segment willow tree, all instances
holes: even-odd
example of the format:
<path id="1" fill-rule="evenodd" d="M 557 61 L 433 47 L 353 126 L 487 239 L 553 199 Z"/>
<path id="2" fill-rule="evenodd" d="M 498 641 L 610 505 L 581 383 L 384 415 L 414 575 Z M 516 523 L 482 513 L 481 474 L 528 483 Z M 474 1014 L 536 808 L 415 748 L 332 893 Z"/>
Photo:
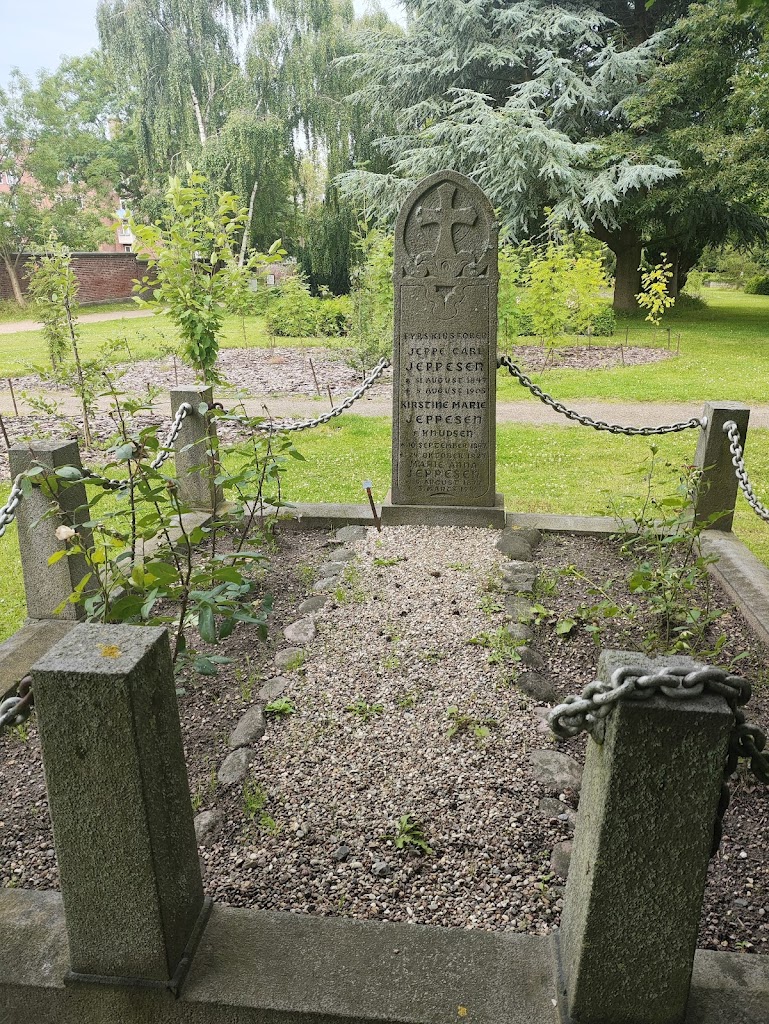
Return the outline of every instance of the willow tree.
<path id="1" fill-rule="evenodd" d="M 628 237 L 620 215 L 625 204 L 679 173 L 673 161 L 655 154 L 641 160 L 631 150 L 612 148 L 612 136 L 626 125 L 624 105 L 655 67 L 658 36 L 647 37 L 650 25 L 633 20 L 641 15 L 642 0 L 611 4 L 626 24 L 607 16 L 599 2 L 591 5 L 573 0 L 510 0 L 504 4 L 493 0 L 404 0 L 410 26 L 404 37 L 381 33 L 351 60 L 358 79 L 357 101 L 366 103 L 376 119 L 393 118 L 396 129 L 380 140 L 380 149 L 394 164 L 388 175 L 356 170 L 341 176 L 343 190 L 390 217 L 418 178 L 447 165 L 473 176 L 500 210 L 504 233 L 515 241 L 541 231 L 545 218 L 602 236 L 617 254 L 616 306 L 635 306 L 642 240 Z"/>
<path id="2" fill-rule="evenodd" d="M 349 290 L 349 269 L 353 253 L 350 237 L 357 220 L 352 208 L 329 182 L 335 175 L 361 163 L 381 171 L 390 163 L 373 144 L 378 135 L 392 127 L 392 120 L 373 122 L 365 103 L 350 103 L 347 96 L 353 91 L 351 70 L 344 59 L 366 47 L 371 36 L 401 33 L 376 4 L 363 17 L 357 18 L 351 0 L 273 0 L 269 16 L 255 24 L 246 53 L 246 70 L 257 103 L 283 121 L 291 132 L 296 158 L 295 207 L 300 215 L 295 249 L 314 288 L 326 285 L 336 292 Z M 316 173 L 308 177 L 303 171 L 311 161 Z"/>
<path id="3" fill-rule="evenodd" d="M 97 23 L 101 42 L 115 70 L 134 94 L 141 151 L 148 169 L 161 167 L 166 171 L 175 154 L 192 152 L 194 143 L 203 148 L 210 135 L 220 128 L 232 106 L 230 92 L 240 77 L 237 44 L 253 18 L 266 12 L 268 0 L 101 0 L 97 10 Z"/>

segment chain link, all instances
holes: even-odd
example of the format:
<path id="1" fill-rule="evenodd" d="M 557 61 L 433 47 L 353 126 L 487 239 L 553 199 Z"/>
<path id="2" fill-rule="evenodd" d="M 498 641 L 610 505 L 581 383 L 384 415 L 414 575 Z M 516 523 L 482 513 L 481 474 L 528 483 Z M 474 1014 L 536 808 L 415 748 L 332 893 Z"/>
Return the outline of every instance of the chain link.
<path id="1" fill-rule="evenodd" d="M 153 470 L 158 470 L 171 456 L 173 446 L 177 438 L 184 420 L 193 410 L 193 406 L 189 402 L 184 402 L 178 408 L 166 438 L 159 453 L 150 465 Z M 83 477 L 107 490 L 125 490 L 128 486 L 128 481 L 124 479 L 107 478 L 87 469 L 83 469 Z"/>
<path id="2" fill-rule="evenodd" d="M 0 703 L 0 733 L 4 727 L 11 727 L 23 724 L 30 716 L 33 697 L 32 690 L 32 676 L 25 676 L 18 685 L 18 695 L 7 698 Z"/>
<path id="3" fill-rule="evenodd" d="M 511 375 L 515 378 L 536 397 L 555 411 L 574 421 L 599 431 L 606 431 L 613 434 L 636 436 L 647 436 L 660 435 L 698 428 L 706 429 L 707 425 L 707 417 L 696 417 L 674 424 L 655 427 L 633 427 L 607 423 L 576 412 L 543 391 L 507 356 L 500 356 L 497 362 L 498 368 L 506 367 Z"/>
<path id="4" fill-rule="evenodd" d="M 22 474 L 20 474 L 14 479 L 11 489 L 8 500 L 4 506 L 0 508 L 0 539 L 5 533 L 8 525 L 12 523 L 16 516 L 16 511 L 23 497 L 23 493 L 21 485 Z"/>
<path id="5" fill-rule="evenodd" d="M 735 421 L 729 420 L 724 423 L 723 430 L 728 436 L 730 451 L 732 455 L 732 463 L 738 483 L 747 501 L 751 507 L 762 520 L 769 523 L 769 511 L 757 497 L 754 492 L 745 467 L 744 456 L 739 430 Z"/>
<path id="6" fill-rule="evenodd" d="M 308 429 L 327 423 L 347 410 L 367 391 L 372 387 L 383 373 L 391 364 L 389 358 L 383 357 L 362 384 L 337 406 L 328 412 L 313 419 L 309 419 L 297 422 L 279 423 L 272 422 L 258 425 L 257 430 L 271 433 L 297 431 Z M 251 422 L 251 418 L 233 413 L 226 413 L 225 418 L 229 421 L 242 423 Z"/>
<path id="7" fill-rule="evenodd" d="M 723 696 L 733 712 L 734 722 L 730 737 L 715 824 L 711 857 L 718 851 L 722 835 L 723 818 L 731 800 L 727 782 L 736 769 L 739 758 L 748 759 L 751 770 L 758 780 L 769 786 L 769 756 L 763 753 L 766 743 L 766 735 L 758 726 L 747 724 L 744 712 L 739 709 L 749 701 L 752 690 L 750 682 L 743 678 L 712 667 L 704 667 L 693 670 L 677 667 L 665 667 L 653 673 L 647 673 L 639 667 L 623 666 L 614 671 L 609 681 L 594 680 L 583 689 L 581 696 L 572 695 L 550 711 L 547 721 L 552 731 L 561 738 L 573 737 L 584 731 L 589 733 L 597 743 L 602 743 L 605 735 L 605 719 L 620 700 L 646 700 L 658 693 L 673 699 L 688 700 L 711 694 Z"/>

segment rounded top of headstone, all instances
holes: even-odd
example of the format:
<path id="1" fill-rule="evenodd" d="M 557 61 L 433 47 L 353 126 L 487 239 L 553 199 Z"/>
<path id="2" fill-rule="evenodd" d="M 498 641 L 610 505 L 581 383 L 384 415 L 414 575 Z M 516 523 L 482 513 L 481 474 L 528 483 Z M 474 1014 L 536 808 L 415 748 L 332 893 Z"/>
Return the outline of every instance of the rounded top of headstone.
<path id="1" fill-rule="evenodd" d="M 484 277 L 488 274 L 490 258 L 496 258 L 498 228 L 491 204 L 480 187 L 467 176 L 451 170 L 442 170 L 422 179 L 404 201 L 396 224 L 395 237 L 396 256 L 395 277 L 430 277 L 446 279 Z"/>

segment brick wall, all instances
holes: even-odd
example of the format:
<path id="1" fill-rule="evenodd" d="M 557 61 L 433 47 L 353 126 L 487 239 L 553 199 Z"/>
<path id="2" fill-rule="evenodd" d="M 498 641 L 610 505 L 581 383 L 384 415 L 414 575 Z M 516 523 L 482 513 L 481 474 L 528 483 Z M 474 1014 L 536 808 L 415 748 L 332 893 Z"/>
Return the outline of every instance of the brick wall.
<path id="1" fill-rule="evenodd" d="M 78 299 L 81 304 L 103 303 L 132 298 L 133 292 L 133 281 L 153 274 L 147 270 L 146 262 L 138 260 L 136 254 L 123 252 L 117 253 L 87 252 L 73 254 L 72 265 L 80 285 Z M 34 263 L 36 256 L 23 254 L 18 260 L 18 276 L 23 293 L 27 291 L 26 266 Z M 5 266 L 0 263 L 0 299 L 13 299 L 13 294 Z"/>

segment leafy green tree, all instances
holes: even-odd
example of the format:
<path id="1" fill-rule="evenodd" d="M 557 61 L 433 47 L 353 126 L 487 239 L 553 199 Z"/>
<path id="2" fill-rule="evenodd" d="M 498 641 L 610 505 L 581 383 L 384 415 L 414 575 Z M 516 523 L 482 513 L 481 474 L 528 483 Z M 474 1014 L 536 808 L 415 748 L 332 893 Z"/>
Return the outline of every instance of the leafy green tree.
<path id="1" fill-rule="evenodd" d="M 612 135 L 627 124 L 624 105 L 654 70 L 659 37 L 649 37 L 649 18 L 641 18 L 639 4 L 607 5 L 616 15 L 632 21 L 633 32 L 603 12 L 604 4 L 552 3 L 541 0 L 513 0 L 503 5 L 492 0 L 404 0 L 411 21 L 405 37 L 380 34 L 353 60 L 359 88 L 355 98 L 392 117 L 397 129 L 379 144 L 394 164 L 389 175 L 359 169 L 342 176 L 343 189 L 382 214 L 391 217 L 417 179 L 446 165 L 469 174 L 482 186 L 500 212 L 503 232 L 514 241 L 542 231 L 547 207 L 552 221 L 591 232 L 599 228 L 617 253 L 619 290 L 634 302 L 640 258 L 640 243 L 627 255 L 614 233 L 622 229 L 622 212 L 627 203 L 679 174 L 673 161 L 655 153 L 639 158 L 629 147 L 613 147 Z"/>
<path id="2" fill-rule="evenodd" d="M 91 249 L 109 235 L 109 220 L 115 208 L 115 191 L 120 185 L 128 165 L 110 131 L 109 120 L 110 103 L 107 84 L 98 71 L 96 59 L 91 56 L 65 62 L 54 74 L 42 73 L 36 85 L 15 70 L 5 91 L 0 90 L 0 167 L 9 189 L 0 194 L 0 255 L 9 276 L 17 303 L 25 304 L 18 276 L 19 254 L 44 248 L 52 230 L 70 249 Z"/>
<path id="3" fill-rule="evenodd" d="M 240 239 L 245 227 L 247 212 L 238 197 L 230 193 L 219 193 L 216 197 L 216 213 L 210 214 L 210 200 L 205 176 L 189 167 L 186 183 L 177 178 L 171 178 L 167 194 L 167 211 L 161 222 L 149 226 L 132 221 L 132 229 L 142 247 L 150 257 L 148 267 L 156 269 L 157 281 L 143 281 L 141 292 L 152 296 L 144 304 L 166 314 L 179 331 L 187 360 L 200 374 L 204 382 L 216 382 L 220 379 L 215 367 L 219 349 L 219 339 L 229 294 L 236 286 L 235 279 L 251 273 L 266 258 L 255 252 L 243 263 L 240 259 Z"/>
<path id="4" fill-rule="evenodd" d="M 646 84 L 626 105 L 630 128 L 613 143 L 643 155 L 661 152 L 678 164 L 682 173 L 672 182 L 661 185 L 627 205 L 622 214 L 622 229 L 644 246 L 653 262 L 665 251 L 671 266 L 670 294 L 675 297 L 705 249 L 731 243 L 741 249 L 766 239 L 769 227 L 765 214 L 768 180 L 766 158 L 769 89 L 765 85 L 769 63 L 763 27 L 755 18 L 741 14 L 733 0 L 711 0 L 693 5 L 664 35 L 659 64 Z"/>
<path id="5" fill-rule="evenodd" d="M 78 347 L 78 308 L 77 298 L 79 285 L 71 265 L 71 253 L 54 235 L 48 240 L 47 251 L 36 263 L 29 284 L 29 291 L 34 301 L 35 312 L 43 325 L 43 334 L 46 341 L 54 370 L 61 365 L 67 352 L 71 353 L 75 366 L 75 391 L 82 403 L 84 440 L 86 447 L 90 448 L 92 443 L 89 414 L 93 395 L 84 374 Z"/>

